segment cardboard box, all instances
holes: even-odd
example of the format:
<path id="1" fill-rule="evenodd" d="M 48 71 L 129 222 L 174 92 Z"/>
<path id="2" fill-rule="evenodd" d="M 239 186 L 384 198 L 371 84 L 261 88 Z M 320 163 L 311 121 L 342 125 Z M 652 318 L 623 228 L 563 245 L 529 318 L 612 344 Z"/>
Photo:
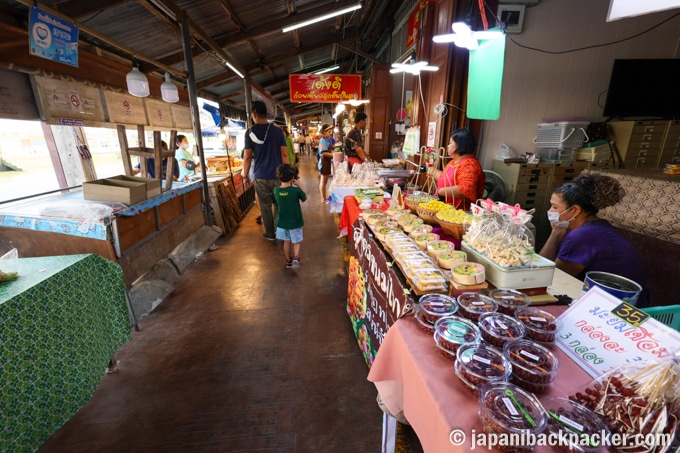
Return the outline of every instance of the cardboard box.
<path id="1" fill-rule="evenodd" d="M 124 180 L 108 179 L 103 179 L 82 183 L 84 200 L 120 202 L 129 205 L 137 204 L 147 199 L 147 185 L 143 182 L 139 182 Z"/>
<path id="2" fill-rule="evenodd" d="M 122 175 L 118 175 L 107 179 L 144 183 L 146 186 L 146 195 L 147 199 L 159 195 L 161 192 L 161 180 L 157 179 Z"/>

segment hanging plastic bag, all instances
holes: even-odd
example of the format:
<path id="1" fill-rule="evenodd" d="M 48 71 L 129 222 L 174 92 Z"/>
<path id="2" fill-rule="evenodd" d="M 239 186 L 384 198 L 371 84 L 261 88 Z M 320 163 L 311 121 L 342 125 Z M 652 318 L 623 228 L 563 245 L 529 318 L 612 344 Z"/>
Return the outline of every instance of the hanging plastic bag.
<path id="1" fill-rule="evenodd" d="M 420 149 L 420 129 L 418 126 L 414 126 L 407 129 L 404 141 L 403 152 L 404 154 L 409 155 L 417 154 Z"/>
<path id="2" fill-rule="evenodd" d="M 18 252 L 16 248 L 14 248 L 8 252 L 0 257 L 0 283 L 16 279 L 18 277 L 19 263 L 18 256 Z"/>

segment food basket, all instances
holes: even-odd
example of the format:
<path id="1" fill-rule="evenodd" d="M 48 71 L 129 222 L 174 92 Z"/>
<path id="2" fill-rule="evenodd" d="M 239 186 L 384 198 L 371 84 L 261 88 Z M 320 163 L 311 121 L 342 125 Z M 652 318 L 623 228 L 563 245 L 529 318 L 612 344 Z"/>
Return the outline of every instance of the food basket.
<path id="1" fill-rule="evenodd" d="M 418 215 L 423 221 L 425 223 L 430 225 L 437 226 L 438 222 L 436 215 L 440 210 L 432 210 L 420 207 L 416 207 L 416 211 Z"/>
<path id="2" fill-rule="evenodd" d="M 436 217 L 435 219 L 444 232 L 449 235 L 459 240 L 461 240 L 465 232 L 466 226 L 463 224 L 456 224 L 444 221 Z"/>
<path id="3" fill-rule="evenodd" d="M 417 194 L 412 194 L 405 197 L 404 201 L 407 206 L 414 214 L 417 213 L 417 208 L 420 203 L 437 200 L 437 198 L 426 193 L 421 193 Z"/>

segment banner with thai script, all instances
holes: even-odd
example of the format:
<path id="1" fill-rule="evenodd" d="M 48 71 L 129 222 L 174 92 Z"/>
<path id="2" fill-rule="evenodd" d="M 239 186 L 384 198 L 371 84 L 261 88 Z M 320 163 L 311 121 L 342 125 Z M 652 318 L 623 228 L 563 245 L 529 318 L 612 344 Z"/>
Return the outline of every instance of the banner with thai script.
<path id="1" fill-rule="evenodd" d="M 680 333 L 650 317 L 645 313 L 595 286 L 563 313 L 559 318 L 562 324 L 556 340 L 557 345 L 592 377 L 597 377 L 617 367 L 631 363 L 670 358 L 680 349 Z"/>
<path id="2" fill-rule="evenodd" d="M 406 43 L 406 48 L 410 48 L 412 46 L 417 42 L 419 38 L 418 33 L 420 29 L 422 20 L 423 11 L 429 2 L 433 2 L 435 0 L 420 0 L 413 9 L 410 14 L 408 19 Z"/>
<path id="3" fill-rule="evenodd" d="M 58 17 L 44 11 L 36 7 L 31 7 L 29 17 L 29 50 L 31 55 L 78 67 L 78 40 L 79 30 L 77 25 L 66 21 Z"/>
<path id="4" fill-rule="evenodd" d="M 362 75 L 334 74 L 289 74 L 290 102 L 336 103 L 353 99 L 361 99 Z"/>
<path id="5" fill-rule="evenodd" d="M 403 280 L 398 274 L 397 266 L 392 267 L 392 260 L 373 237 L 366 223 L 359 219 L 353 223 L 353 240 L 350 244 L 350 257 L 349 264 L 347 310 L 360 348 L 368 366 L 371 366 L 387 331 L 393 323 L 412 309 L 415 304 Z"/>

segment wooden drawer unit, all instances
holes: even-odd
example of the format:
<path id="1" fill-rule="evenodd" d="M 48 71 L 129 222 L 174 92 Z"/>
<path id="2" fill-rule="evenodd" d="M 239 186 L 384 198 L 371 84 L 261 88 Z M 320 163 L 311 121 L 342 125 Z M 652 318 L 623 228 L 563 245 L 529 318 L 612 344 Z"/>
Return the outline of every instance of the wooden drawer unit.
<path id="1" fill-rule="evenodd" d="M 659 166 L 662 167 L 667 164 L 676 164 L 680 163 L 680 120 L 672 120 L 670 123 L 659 161 Z"/>

